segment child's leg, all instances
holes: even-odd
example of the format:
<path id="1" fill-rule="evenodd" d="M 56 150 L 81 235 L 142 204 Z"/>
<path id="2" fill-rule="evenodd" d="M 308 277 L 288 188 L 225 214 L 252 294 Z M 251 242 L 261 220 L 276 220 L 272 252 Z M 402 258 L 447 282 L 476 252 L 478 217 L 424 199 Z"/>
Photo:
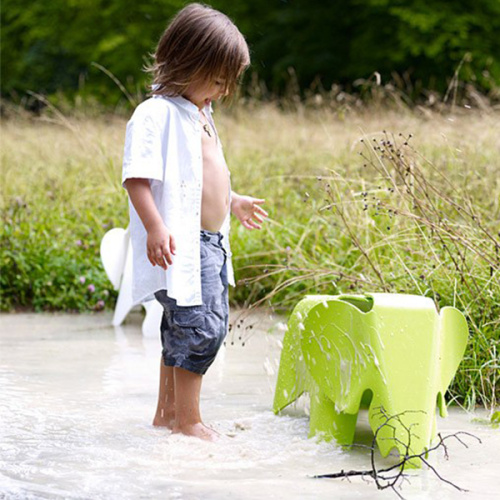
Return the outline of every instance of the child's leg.
<path id="1" fill-rule="evenodd" d="M 208 440 L 213 440 L 220 435 L 202 423 L 199 406 L 202 376 L 214 360 L 227 332 L 228 303 L 227 296 L 226 254 L 221 242 L 222 238 L 221 234 L 202 231 L 200 235 L 200 253 L 202 296 L 202 305 L 194 306 L 179 306 L 175 299 L 168 297 L 165 289 L 155 293 L 156 299 L 163 305 L 165 310 L 161 325 L 162 350 L 163 359 L 173 367 L 173 378 L 167 368 L 160 373 L 160 386 L 158 406 L 154 424 L 167 426 L 175 432 L 193 436 Z M 174 407 L 175 418 L 171 419 Z"/>
<path id="2" fill-rule="evenodd" d="M 174 371 L 176 402 L 175 424 L 174 422 L 173 432 L 197 437 L 206 440 L 212 441 L 218 438 L 218 433 L 204 425 L 201 420 L 200 409 L 199 405 L 202 380 L 202 375 L 178 367 L 174 367 Z"/>
<path id="3" fill-rule="evenodd" d="M 162 357 L 160 365 L 160 372 L 159 391 L 157 408 L 153 423 L 154 426 L 163 426 L 173 430 L 175 418 L 175 396 L 174 371 L 172 367 L 165 366 Z"/>

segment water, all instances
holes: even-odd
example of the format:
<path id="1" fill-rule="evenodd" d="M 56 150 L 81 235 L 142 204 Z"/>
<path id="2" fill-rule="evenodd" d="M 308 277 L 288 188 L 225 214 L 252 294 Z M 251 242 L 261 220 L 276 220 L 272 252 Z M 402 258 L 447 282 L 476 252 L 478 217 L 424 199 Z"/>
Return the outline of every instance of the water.
<path id="1" fill-rule="evenodd" d="M 139 314 L 132 315 L 129 324 L 117 329 L 110 327 L 111 315 L 0 315 L 0 499 L 204 499 L 272 499 L 365 498 L 376 494 L 378 498 L 397 498 L 389 491 L 377 492 L 373 482 L 360 480 L 323 480 L 311 478 L 314 474 L 369 468 L 369 452 L 362 448 L 343 450 L 335 445 L 308 439 L 307 407 L 305 401 L 282 416 L 274 416 L 271 409 L 282 332 L 278 319 L 261 313 L 250 317 L 233 330 L 243 335 L 244 342 L 232 336 L 204 380 L 201 403 L 204 420 L 227 437 L 216 443 L 203 442 L 151 426 L 157 395 L 160 341 L 141 337 Z M 439 429 L 445 434 L 460 431 L 471 432 L 483 440 L 482 444 L 467 438 L 468 449 L 455 442 L 450 444 L 448 461 L 440 451 L 430 457 L 431 462 L 444 477 L 469 490 L 465 498 L 499 498 L 500 477 L 500 431 L 485 424 L 486 413 L 472 415 L 455 409 L 448 419 L 439 419 Z M 459 492 L 440 481 L 428 470 L 413 472 L 400 491 L 405 498 L 431 499 L 455 499 Z M 372 435 L 361 417 L 356 441 L 368 444 Z"/>

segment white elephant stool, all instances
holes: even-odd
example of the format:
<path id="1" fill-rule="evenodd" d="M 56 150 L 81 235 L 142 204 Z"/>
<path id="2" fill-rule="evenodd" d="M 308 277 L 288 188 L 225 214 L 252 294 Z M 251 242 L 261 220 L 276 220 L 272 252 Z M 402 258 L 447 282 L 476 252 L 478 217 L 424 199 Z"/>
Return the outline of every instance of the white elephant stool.
<path id="1" fill-rule="evenodd" d="M 117 326 L 121 325 L 133 306 L 132 291 L 132 246 L 130 240 L 129 229 L 113 228 L 107 232 L 101 240 L 100 251 L 101 260 L 108 277 L 113 285 L 115 290 L 119 290 L 119 293 L 112 322 L 113 326 Z M 142 325 L 142 332 L 145 337 L 159 337 L 161 318 L 163 314 L 163 308 L 159 302 L 155 300 L 151 300 L 143 303 L 142 305 L 146 311 L 146 315 Z"/>

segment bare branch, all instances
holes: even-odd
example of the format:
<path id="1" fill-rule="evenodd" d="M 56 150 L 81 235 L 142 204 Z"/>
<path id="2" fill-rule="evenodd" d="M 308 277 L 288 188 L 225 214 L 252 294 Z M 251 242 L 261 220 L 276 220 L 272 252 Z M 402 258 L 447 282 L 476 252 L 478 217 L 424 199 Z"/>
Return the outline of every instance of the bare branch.
<path id="1" fill-rule="evenodd" d="M 463 492 L 467 491 L 451 481 L 443 477 L 434 466 L 429 463 L 427 456 L 438 449 L 442 449 L 447 460 L 449 456 L 446 441 L 453 438 L 465 447 L 469 448 L 461 436 L 466 436 L 474 438 L 481 444 L 480 438 L 467 432 L 461 431 L 445 436 L 438 434 L 438 442 L 421 453 L 415 454 L 410 454 L 412 439 L 417 436 L 411 431 L 412 425 L 406 426 L 400 417 L 407 413 L 420 411 L 408 411 L 393 415 L 389 415 L 381 406 L 375 414 L 383 416 L 384 421 L 375 431 L 371 446 L 361 445 L 353 445 L 370 449 L 371 470 L 342 470 L 337 472 L 312 476 L 315 478 L 346 479 L 353 477 L 360 477 L 365 480 L 370 478 L 374 480 L 378 490 L 390 488 L 400 498 L 404 500 L 403 496 L 396 488 L 401 488 L 403 482 L 409 481 L 408 474 L 404 473 L 406 467 L 416 460 L 421 460 L 435 475 L 441 481 Z M 389 438 L 400 444 L 405 451 L 398 463 L 383 469 L 378 468 L 375 461 L 376 443 L 379 432 L 388 427 L 392 428 L 393 438 Z M 408 439 L 405 443 L 395 436 L 396 426 L 391 423 L 395 421 L 406 431 Z"/>

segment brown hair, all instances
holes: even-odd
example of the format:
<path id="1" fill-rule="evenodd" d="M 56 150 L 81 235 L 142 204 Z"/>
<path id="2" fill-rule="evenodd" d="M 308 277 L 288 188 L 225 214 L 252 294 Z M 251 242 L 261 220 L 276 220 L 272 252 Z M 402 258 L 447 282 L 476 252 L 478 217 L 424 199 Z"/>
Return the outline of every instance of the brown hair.
<path id="1" fill-rule="evenodd" d="M 205 5 L 193 3 L 180 10 L 167 27 L 159 42 L 154 55 L 154 65 L 149 69 L 154 75 L 152 94 L 173 96 L 182 95 L 190 84 L 222 78 L 225 83 L 225 91 L 230 94 L 235 90 L 239 76 L 250 63 L 249 50 L 243 35 L 226 15 Z"/>

